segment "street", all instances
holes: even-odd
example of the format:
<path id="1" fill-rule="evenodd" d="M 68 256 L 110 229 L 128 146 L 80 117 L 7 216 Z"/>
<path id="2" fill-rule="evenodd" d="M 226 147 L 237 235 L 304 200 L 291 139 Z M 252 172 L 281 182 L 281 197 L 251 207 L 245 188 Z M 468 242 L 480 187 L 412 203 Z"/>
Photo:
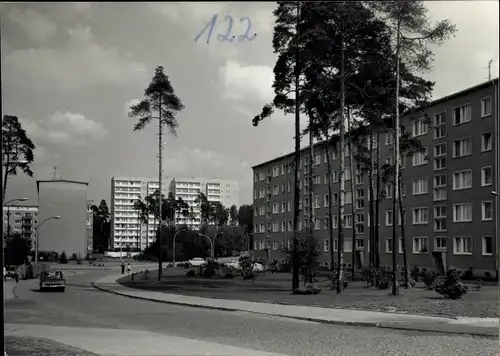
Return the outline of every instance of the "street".
<path id="1" fill-rule="evenodd" d="M 66 293 L 41 293 L 36 290 L 37 281 L 21 281 L 15 290 L 16 299 L 6 301 L 5 323 L 13 329 L 15 325 L 30 325 L 31 330 L 39 330 L 32 325 L 48 325 L 62 327 L 53 330 L 68 330 L 72 327 L 81 334 L 83 328 L 99 337 L 106 338 L 104 330 L 120 329 L 119 333 L 138 344 L 143 341 L 141 335 L 156 335 L 158 340 L 176 340 L 177 346 L 182 345 L 184 355 L 197 355 L 204 344 L 192 343 L 192 350 L 185 339 L 207 342 L 214 348 L 235 347 L 249 355 L 263 355 L 271 353 L 286 355 L 337 355 L 341 356 L 362 355 L 372 356 L 393 355 L 451 355 L 455 356 L 468 355 L 494 356 L 498 354 L 498 341 L 490 338 L 397 331 L 393 330 L 321 324 L 239 312 L 228 312 L 170 305 L 127 298 L 96 290 L 89 283 L 106 275 L 111 271 L 77 271 L 76 274 L 66 273 L 67 283 Z M 161 355 L 179 354 L 173 347 L 170 351 L 168 344 Z M 155 348 L 153 339 L 148 339 L 150 348 Z M 146 354 L 143 347 L 136 354 Z M 134 354 L 132 349 L 125 354 Z M 222 354 L 230 354 L 229 350 Z"/>

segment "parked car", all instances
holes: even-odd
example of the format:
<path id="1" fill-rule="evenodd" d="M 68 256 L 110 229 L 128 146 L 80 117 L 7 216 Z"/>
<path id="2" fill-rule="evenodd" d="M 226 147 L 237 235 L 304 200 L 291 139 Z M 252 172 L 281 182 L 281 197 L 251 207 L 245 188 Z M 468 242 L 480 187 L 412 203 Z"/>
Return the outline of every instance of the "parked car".
<path id="1" fill-rule="evenodd" d="M 239 270 L 241 269 L 241 267 L 238 259 L 234 259 L 230 261 L 232 262 L 226 263 L 227 268 L 228 267 L 230 267 Z M 256 262 L 254 262 L 253 265 L 253 271 L 256 272 L 262 272 L 266 270 L 265 266 L 263 264 Z"/>
<path id="2" fill-rule="evenodd" d="M 193 267 L 199 267 L 205 264 L 206 264 L 206 260 L 202 258 L 194 258 L 188 261 L 188 263 Z"/>
<path id="3" fill-rule="evenodd" d="M 45 271 L 40 275 L 40 282 L 39 287 L 40 291 L 44 291 L 48 289 L 52 289 L 63 292 L 65 291 L 66 281 L 63 275 L 62 271 L 49 272 Z"/>

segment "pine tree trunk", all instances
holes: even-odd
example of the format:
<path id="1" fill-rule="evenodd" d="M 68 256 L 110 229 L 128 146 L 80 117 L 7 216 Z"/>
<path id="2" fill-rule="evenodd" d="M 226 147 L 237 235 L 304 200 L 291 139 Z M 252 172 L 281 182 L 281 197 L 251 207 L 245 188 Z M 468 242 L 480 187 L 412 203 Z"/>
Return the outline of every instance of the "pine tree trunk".
<path id="1" fill-rule="evenodd" d="M 341 89 L 341 94 L 340 109 L 341 113 L 340 118 L 340 140 L 339 144 L 340 160 L 340 167 L 339 169 L 340 173 L 339 180 L 340 178 L 339 197 L 339 211 L 338 242 L 337 250 L 338 250 L 337 262 L 338 266 L 337 270 L 338 272 L 337 279 L 337 293 L 342 293 L 343 285 L 343 267 L 344 233 L 343 229 L 344 219 L 345 184 L 344 175 L 345 164 L 344 149 L 344 138 L 345 100 L 345 79 L 344 56 L 344 40 L 342 37 L 341 42 L 341 60 L 340 67 Z"/>

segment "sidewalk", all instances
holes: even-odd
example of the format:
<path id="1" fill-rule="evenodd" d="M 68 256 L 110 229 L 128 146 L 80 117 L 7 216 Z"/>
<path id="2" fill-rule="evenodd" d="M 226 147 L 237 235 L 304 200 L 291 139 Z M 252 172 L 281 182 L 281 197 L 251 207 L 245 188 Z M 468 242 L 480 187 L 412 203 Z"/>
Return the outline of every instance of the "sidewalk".
<path id="1" fill-rule="evenodd" d="M 458 334 L 466 334 L 499 337 L 499 318 L 460 318 L 454 319 L 448 318 L 381 312 L 326 308 L 306 306 L 286 305 L 206 298 L 132 289 L 115 282 L 124 275 L 111 275 L 92 283 L 98 289 L 119 295 L 159 302 L 181 305 L 231 311 L 241 311 L 278 316 L 323 323 L 351 325 L 387 328 L 420 331 L 427 331 Z"/>
<path id="2" fill-rule="evenodd" d="M 10 279 L 4 282 L 4 300 L 7 300 L 15 298 L 14 291 L 16 287 L 16 283 L 14 280 L 10 280 Z"/>
<path id="3" fill-rule="evenodd" d="M 47 325 L 13 324 L 5 324 L 5 335 L 12 336 L 48 339 L 102 356 L 200 356 L 198 355 L 215 356 L 286 356 L 283 355 L 221 344 L 161 334 L 153 332 L 137 330 L 98 328 L 66 327 Z"/>

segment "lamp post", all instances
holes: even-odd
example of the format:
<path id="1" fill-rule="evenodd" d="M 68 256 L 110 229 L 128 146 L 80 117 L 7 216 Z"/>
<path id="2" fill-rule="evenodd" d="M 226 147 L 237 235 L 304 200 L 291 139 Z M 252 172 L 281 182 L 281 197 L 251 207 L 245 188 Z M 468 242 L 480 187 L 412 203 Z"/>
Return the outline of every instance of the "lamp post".
<path id="1" fill-rule="evenodd" d="M 58 215 L 57 216 L 53 216 L 45 219 L 39 224 L 38 225 L 36 229 L 35 246 L 35 261 L 36 269 L 38 266 L 38 261 L 39 235 L 39 231 L 42 225 L 46 222 L 50 220 L 57 219 L 61 219 L 62 217 Z"/>
<path id="2" fill-rule="evenodd" d="M 186 231 L 187 230 L 181 230 L 177 231 L 174 235 L 173 240 L 173 267 L 175 267 L 175 252 L 176 254 L 175 244 L 176 238 L 179 233 Z"/>
<path id="3" fill-rule="evenodd" d="M 211 258 L 214 259 L 215 259 L 214 243 L 215 239 L 216 236 L 215 235 L 213 240 L 208 236 L 204 234 L 200 233 L 197 234 L 204 237 L 210 242 L 211 248 Z"/>

